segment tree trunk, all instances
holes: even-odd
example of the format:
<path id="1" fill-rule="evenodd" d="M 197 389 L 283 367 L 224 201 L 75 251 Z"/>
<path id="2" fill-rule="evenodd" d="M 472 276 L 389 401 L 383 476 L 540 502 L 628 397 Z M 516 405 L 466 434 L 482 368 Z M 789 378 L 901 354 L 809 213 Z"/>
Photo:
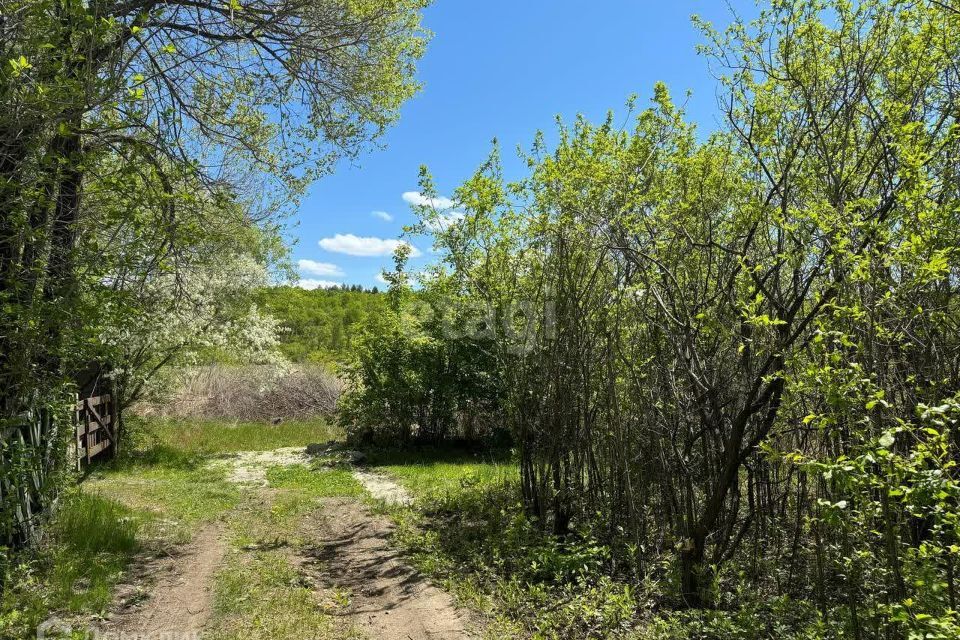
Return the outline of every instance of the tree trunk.
<path id="1" fill-rule="evenodd" d="M 685 540 L 680 553 L 681 593 L 685 606 L 689 608 L 702 608 L 706 601 L 703 582 L 703 568 L 705 553 L 705 536 L 702 531 L 697 531 Z"/>

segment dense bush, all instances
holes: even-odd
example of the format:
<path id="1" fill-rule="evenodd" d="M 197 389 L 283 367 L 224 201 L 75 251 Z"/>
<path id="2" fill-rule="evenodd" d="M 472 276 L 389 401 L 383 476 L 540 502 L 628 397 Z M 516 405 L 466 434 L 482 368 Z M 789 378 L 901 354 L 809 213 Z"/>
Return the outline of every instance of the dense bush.
<path id="1" fill-rule="evenodd" d="M 552 148 L 540 136 L 527 157 L 528 176 L 508 184 L 496 153 L 456 193 L 457 222 L 432 207 L 421 207 L 422 229 L 433 233 L 445 264 L 424 280 L 422 295 L 456 327 L 484 327 L 456 338 L 429 334 L 432 353 L 461 340 L 493 358 L 474 362 L 498 380 L 498 410 L 519 448 L 524 521 L 566 544 L 590 535 L 620 569 L 658 585 L 658 607 L 732 609 L 730 616 L 689 615 L 705 624 L 701 637 L 778 637 L 785 629 L 760 619 L 793 610 L 792 633 L 857 638 L 953 638 L 960 634 L 957 573 L 960 556 L 960 441 L 957 436 L 960 383 L 960 180 L 960 11 L 942 2 L 792 0 L 773 3 L 754 24 L 737 22 L 724 34 L 705 26 L 706 52 L 726 72 L 720 79 L 727 126 L 709 138 L 700 137 L 662 85 L 629 130 L 579 120 L 561 128 Z M 370 381 L 411 381 L 417 398 L 429 398 L 448 378 L 437 379 L 417 358 L 398 350 L 394 376 L 371 370 Z M 407 396 L 386 393 L 364 402 L 391 411 Z"/>
<path id="2" fill-rule="evenodd" d="M 139 413 L 177 417 L 214 419 L 221 418 L 248 421 L 268 421 L 276 419 L 304 419 L 333 416 L 341 391 L 341 381 L 322 366 L 278 364 L 274 365 L 248 365 L 244 366 L 212 365 L 191 368 L 180 371 L 171 381 L 173 393 L 157 399 L 156 403 L 140 405 Z"/>
<path id="3" fill-rule="evenodd" d="M 435 441 L 452 438 L 474 439 L 491 436 L 498 430 L 499 384 L 487 345 L 476 340 L 451 337 L 447 327 L 436 320 L 443 315 L 433 306 L 444 301 L 431 295 L 413 294 L 403 270 L 406 256 L 400 256 L 389 295 L 389 306 L 383 313 L 370 317 L 356 343 L 351 359 L 344 368 L 347 388 L 339 410 L 340 420 L 353 440 L 365 442 L 407 443 L 414 440 Z"/>

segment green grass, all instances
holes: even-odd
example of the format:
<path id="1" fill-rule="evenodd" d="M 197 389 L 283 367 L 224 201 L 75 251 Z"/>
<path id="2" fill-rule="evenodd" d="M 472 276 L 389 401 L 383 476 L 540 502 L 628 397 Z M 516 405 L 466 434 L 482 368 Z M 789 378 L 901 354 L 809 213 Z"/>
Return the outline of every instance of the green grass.
<path id="1" fill-rule="evenodd" d="M 184 454 L 201 455 L 270 450 L 282 447 L 299 446 L 336 439 L 341 435 L 340 429 L 322 420 L 284 421 L 277 425 L 272 424 L 222 420 L 193 420 L 164 418 L 148 420 L 145 427 L 139 427 L 141 439 L 148 441 L 146 449 L 165 449 Z"/>
<path id="2" fill-rule="evenodd" d="M 113 587 L 122 577 L 125 568 L 139 548 L 138 534 L 144 522 L 150 519 L 149 515 L 132 510 L 111 499 L 99 495 L 76 492 L 65 496 L 49 530 L 49 539 L 30 556 L 21 557 L 15 565 L 7 568 L 6 583 L 11 586 L 0 595 L 0 638 L 24 638 L 33 637 L 35 627 L 49 616 L 51 610 L 71 613 L 104 611 L 111 604 Z"/>
<path id="3" fill-rule="evenodd" d="M 384 450 L 369 452 L 369 465 L 394 478 L 416 498 L 429 498 L 458 491 L 467 487 L 497 484 L 518 478 L 518 467 L 511 461 L 508 451 L 476 451 L 455 447 L 422 447 L 402 450 Z"/>
<path id="4" fill-rule="evenodd" d="M 0 569 L 5 587 L 0 596 L 0 638 L 34 638 L 36 626 L 52 614 L 88 616 L 106 611 L 112 600 L 112 591 L 138 550 L 187 541 L 195 529 L 212 520 L 226 517 L 231 527 L 233 550 L 218 585 L 218 615 L 212 638 L 327 638 L 333 627 L 331 617 L 314 603 L 312 590 L 296 583 L 296 573 L 283 549 L 304 540 L 303 521 L 317 506 L 317 498 L 332 496 L 360 496 L 364 491 L 346 470 L 313 471 L 303 467 L 269 469 L 268 477 L 274 489 L 268 507 L 260 503 L 257 494 L 226 481 L 228 465 L 217 463 L 217 455 L 249 450 L 267 450 L 335 439 L 337 431 L 322 422 L 287 422 L 276 425 L 212 421 L 133 420 L 127 447 L 119 460 L 94 465 L 79 489 L 70 492 L 49 529 L 49 541 L 33 553 L 6 562 L 0 548 Z M 243 551 L 248 545 L 260 551 Z"/>
<path id="5" fill-rule="evenodd" d="M 211 640 L 292 640 L 329 638 L 334 635 L 335 619 L 323 609 L 317 601 L 314 589 L 299 581 L 299 573 L 291 564 L 283 549 L 249 552 L 234 552 L 216 578 L 214 616 L 209 629 L 203 635 Z"/>
<path id="6" fill-rule="evenodd" d="M 152 420 L 135 423 L 130 444 L 121 459 L 94 466 L 80 489 L 69 496 L 51 529 L 51 541 L 40 554 L 7 569 L 12 587 L 0 595 L 0 638 L 31 638 L 37 624 L 54 612 L 84 616 L 105 611 L 112 601 L 112 590 L 139 549 L 186 541 L 200 525 L 224 517 L 230 530 L 230 552 L 216 579 L 216 605 L 209 636 L 215 640 L 273 638 L 344 638 L 351 632 L 336 625 L 336 612 L 345 604 L 332 591 L 323 596 L 313 585 L 303 583 L 300 571 L 292 562 L 296 549 L 318 544 L 316 524 L 312 519 L 322 497 L 362 498 L 366 493 L 347 468 L 272 467 L 266 471 L 270 492 L 252 491 L 227 482 L 228 465 L 217 457 L 238 451 L 265 450 L 333 440 L 339 433 L 322 422 L 291 422 L 273 425 L 228 422 Z M 427 505 L 439 499 L 498 485 L 517 477 L 509 456 L 448 447 L 368 452 L 372 469 L 392 476 Z M 412 528 L 406 530 L 410 551 L 422 559 L 432 552 L 436 559 L 423 565 L 444 576 L 456 565 L 449 549 L 439 544 L 424 545 Z M 396 509 L 395 518 L 420 521 L 420 510 Z M 454 585 L 462 599 L 474 581 L 463 580 Z M 479 603 L 487 592 L 475 585 L 472 594 Z"/>
<path id="7" fill-rule="evenodd" d="M 135 464 L 99 472 L 85 483 L 85 487 L 113 497 L 133 509 L 151 514 L 155 517 L 144 533 L 146 537 L 182 542 L 188 539 L 192 530 L 203 523 L 214 520 L 235 506 L 240 501 L 240 489 L 226 481 L 224 468 L 200 466 L 185 468 Z"/>
<path id="8" fill-rule="evenodd" d="M 137 534 L 144 520 L 150 520 L 148 515 L 138 514 L 114 500 L 97 495 L 78 494 L 67 501 L 54 523 L 53 535 L 54 545 L 54 559 L 49 586 L 54 602 L 72 612 L 88 610 L 101 611 L 110 604 L 112 587 L 122 576 L 123 569 L 139 548 Z"/>
<path id="9" fill-rule="evenodd" d="M 348 602 L 335 590 L 320 590 L 292 560 L 299 554 L 308 555 L 320 542 L 320 533 L 311 515 L 318 509 L 318 497 L 356 495 L 362 490 L 346 470 L 311 470 L 304 467 L 276 467 L 267 471 L 272 490 L 259 496 L 251 494 L 229 515 L 231 545 L 225 562 L 215 578 L 215 600 L 213 616 L 203 636 L 212 640 L 317 640 L 357 638 L 350 629 L 342 628 L 337 616 Z"/>
<path id="10" fill-rule="evenodd" d="M 66 500 L 54 523 L 52 532 L 55 539 L 67 548 L 78 553 L 111 553 L 121 555 L 129 555 L 138 548 L 137 535 L 140 524 L 130 510 L 114 500 L 97 495 L 80 493 Z"/>
<path id="11" fill-rule="evenodd" d="M 0 563 L 5 587 L 0 597 L 0 638 L 33 638 L 36 626 L 54 612 L 85 615 L 105 611 L 112 601 L 112 590 L 141 546 L 186 541 L 197 526 L 220 517 L 237 506 L 242 497 L 239 489 L 225 480 L 225 469 L 207 464 L 219 446 L 227 451 L 290 446 L 330 437 L 331 431 L 321 423 L 289 423 L 276 426 L 227 423 L 182 423 L 135 421 L 130 444 L 122 459 L 94 466 L 80 488 L 65 496 L 51 525 L 46 543 L 29 554 L 22 554 L 8 563 Z"/>
<path id="12" fill-rule="evenodd" d="M 241 451 L 269 450 L 282 447 L 303 446 L 312 442 L 324 442 L 336 435 L 336 431 L 322 422 L 291 421 L 275 425 L 229 421 L 192 421 L 163 419 L 159 420 L 137 420 L 133 430 L 133 439 L 136 445 L 121 461 L 98 468 L 87 481 L 86 485 L 116 498 L 131 507 L 156 514 L 155 526 L 148 532 L 154 537 L 182 541 L 200 524 L 216 519 L 237 506 L 241 498 L 241 489 L 225 480 L 226 466 L 210 463 L 216 456 Z"/>
<path id="13" fill-rule="evenodd" d="M 271 487 L 296 490 L 303 493 L 312 498 L 327 497 L 358 497 L 364 495 L 364 489 L 348 470 L 340 469 L 323 469 L 315 470 L 302 466 L 275 466 L 267 470 L 267 479 Z"/>

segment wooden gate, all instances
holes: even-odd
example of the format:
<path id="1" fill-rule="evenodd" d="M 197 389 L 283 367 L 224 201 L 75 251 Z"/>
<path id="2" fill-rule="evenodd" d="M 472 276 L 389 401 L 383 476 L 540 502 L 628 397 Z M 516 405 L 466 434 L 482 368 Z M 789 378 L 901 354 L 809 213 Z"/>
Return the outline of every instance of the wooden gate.
<path id="1" fill-rule="evenodd" d="M 110 394 L 96 396 L 80 399 L 76 402 L 75 429 L 76 455 L 76 464 L 78 471 L 83 463 L 89 464 L 93 458 L 105 452 L 115 454 L 117 449 L 116 434 L 115 406 Z"/>

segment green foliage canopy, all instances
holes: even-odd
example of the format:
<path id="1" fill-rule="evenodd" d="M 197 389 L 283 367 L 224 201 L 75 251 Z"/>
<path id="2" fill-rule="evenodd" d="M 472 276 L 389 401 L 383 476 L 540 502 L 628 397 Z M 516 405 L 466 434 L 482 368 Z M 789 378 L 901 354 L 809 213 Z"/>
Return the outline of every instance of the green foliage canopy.
<path id="1" fill-rule="evenodd" d="M 800 630 L 830 637 L 953 637 L 957 636 L 958 444 L 955 411 L 960 355 L 957 315 L 960 124 L 960 12 L 953 3 L 886 0 L 777 0 L 752 23 L 736 21 L 723 33 L 703 24 L 706 54 L 719 69 L 726 127 L 702 140 L 662 85 L 628 130 L 613 122 L 560 124 L 557 143 L 549 148 L 539 136 L 527 155 L 527 177 L 506 182 L 497 152 L 455 194 L 464 220 L 440 229 L 437 210 L 422 207 L 420 230 L 432 232 L 445 262 L 423 278 L 424 296 L 436 295 L 450 327 L 481 327 L 435 337 L 442 345 L 462 341 L 493 354 L 488 373 L 499 381 L 498 409 L 519 447 L 522 493 L 528 518 L 562 540 L 597 535 L 612 549 L 612 565 L 668 587 L 660 599 L 680 607 L 740 607 L 745 593 L 794 601 Z M 427 379 L 425 370 L 401 368 L 380 385 Z M 452 360 L 450 375 L 472 363 Z"/>

